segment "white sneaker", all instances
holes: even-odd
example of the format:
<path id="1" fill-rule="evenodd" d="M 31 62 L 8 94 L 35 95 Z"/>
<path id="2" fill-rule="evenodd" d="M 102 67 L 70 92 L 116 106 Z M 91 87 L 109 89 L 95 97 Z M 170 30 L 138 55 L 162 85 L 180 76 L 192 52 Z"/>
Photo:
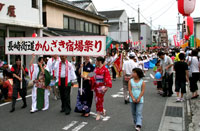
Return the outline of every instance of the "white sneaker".
<path id="1" fill-rule="evenodd" d="M 134 128 L 137 130 L 135 131 L 140 131 L 140 128 L 138 127 Z"/>
<path id="2" fill-rule="evenodd" d="M 181 98 L 177 98 L 176 101 L 177 102 L 181 102 Z"/>
<path id="3" fill-rule="evenodd" d="M 180 98 L 181 102 L 184 102 L 185 101 L 184 98 Z"/>
<path id="4" fill-rule="evenodd" d="M 30 113 L 34 113 L 38 111 L 37 109 L 35 110 L 30 110 Z"/>
<path id="5" fill-rule="evenodd" d="M 43 108 L 42 111 L 44 111 L 48 110 L 48 108 Z"/>

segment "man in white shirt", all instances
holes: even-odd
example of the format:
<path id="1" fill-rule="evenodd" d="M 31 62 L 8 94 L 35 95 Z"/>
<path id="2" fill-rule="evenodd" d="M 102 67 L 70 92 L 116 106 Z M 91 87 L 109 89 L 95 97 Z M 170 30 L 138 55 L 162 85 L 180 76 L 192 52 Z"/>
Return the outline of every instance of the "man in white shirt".
<path id="1" fill-rule="evenodd" d="M 77 79 L 76 78 L 75 72 L 73 66 L 70 62 L 69 63 L 66 56 L 60 56 L 61 60 L 58 64 L 57 62 L 56 69 L 57 69 L 56 73 L 56 76 L 57 80 L 60 93 L 61 99 L 61 104 L 62 102 L 61 108 L 62 108 L 60 112 L 65 112 L 66 115 L 69 115 L 71 111 L 70 100 L 71 86 L 73 86 L 73 82 Z"/>
<path id="2" fill-rule="evenodd" d="M 134 68 L 138 67 L 138 65 L 135 61 L 134 63 L 135 53 L 130 53 L 129 57 L 130 59 L 124 62 L 122 70 L 123 70 L 123 85 L 124 97 L 124 101 L 126 105 L 129 101 L 127 100 L 129 100 L 128 85 L 128 81 L 129 81 L 131 77 L 132 71 Z"/>
<path id="3" fill-rule="evenodd" d="M 162 73 L 163 79 L 161 79 L 166 81 L 163 83 L 167 84 L 167 85 L 163 87 L 163 91 L 164 91 L 163 97 L 167 96 L 171 97 L 173 93 L 172 89 L 173 83 L 173 63 L 172 59 L 168 56 L 163 53 L 165 52 L 160 52 L 159 51 L 158 56 L 161 60 L 161 65 L 163 73 L 163 75 Z"/>

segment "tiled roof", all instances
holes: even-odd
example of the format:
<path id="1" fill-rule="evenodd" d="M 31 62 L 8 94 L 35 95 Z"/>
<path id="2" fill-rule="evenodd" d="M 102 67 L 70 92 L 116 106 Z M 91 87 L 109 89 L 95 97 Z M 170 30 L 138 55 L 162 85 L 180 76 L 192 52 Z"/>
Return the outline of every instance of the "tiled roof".
<path id="1" fill-rule="evenodd" d="M 110 19 L 119 18 L 122 14 L 124 11 L 125 10 L 116 10 L 112 11 L 102 11 L 98 13 L 101 14 Z"/>

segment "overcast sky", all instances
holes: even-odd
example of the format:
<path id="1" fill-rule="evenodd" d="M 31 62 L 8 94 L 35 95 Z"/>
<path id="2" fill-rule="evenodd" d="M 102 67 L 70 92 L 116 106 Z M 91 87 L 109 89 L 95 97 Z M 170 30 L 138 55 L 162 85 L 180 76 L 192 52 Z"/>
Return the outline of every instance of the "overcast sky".
<path id="1" fill-rule="evenodd" d="M 128 17 L 135 17 L 137 23 L 137 13 L 138 5 L 139 5 L 141 12 L 141 22 L 144 22 L 150 25 L 150 17 L 152 17 L 153 30 L 154 29 L 158 29 L 159 25 L 160 25 L 161 28 L 166 28 L 171 39 L 176 32 L 178 19 L 178 12 L 177 1 L 175 0 L 93 0 L 93 2 L 98 11 L 118 10 L 125 9 L 128 15 Z M 191 16 L 194 17 L 200 17 L 200 0 L 196 0 L 196 6 L 195 10 L 192 14 Z M 182 21 L 182 15 L 181 17 L 181 23 Z"/>

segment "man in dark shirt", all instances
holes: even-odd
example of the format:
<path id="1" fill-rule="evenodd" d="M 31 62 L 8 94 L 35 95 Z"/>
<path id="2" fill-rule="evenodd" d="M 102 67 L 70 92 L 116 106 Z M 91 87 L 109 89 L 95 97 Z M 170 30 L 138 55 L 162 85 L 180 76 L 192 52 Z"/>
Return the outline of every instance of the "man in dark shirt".
<path id="1" fill-rule="evenodd" d="M 179 56 L 180 61 L 176 62 L 174 65 L 174 69 L 176 73 L 175 82 L 175 91 L 177 94 L 177 100 L 175 101 L 180 102 L 184 100 L 183 97 L 184 93 L 186 93 L 186 80 L 188 83 L 189 79 L 188 66 L 186 62 L 184 61 L 185 59 L 185 55 L 182 53 L 180 53 Z M 181 97 L 179 97 L 179 92 L 181 88 Z"/>
<path id="2" fill-rule="evenodd" d="M 22 98 L 24 104 L 23 105 L 21 108 L 25 108 L 27 107 L 26 100 L 26 92 L 27 94 L 26 85 L 25 77 L 28 73 L 28 69 L 21 65 L 21 59 L 20 57 L 16 57 L 15 62 L 16 60 L 16 64 L 15 64 L 12 66 L 11 71 L 13 74 L 13 88 L 12 103 L 12 110 L 11 108 L 10 112 L 14 112 L 15 110 L 16 99 L 18 98 L 18 92 Z M 21 80 L 22 82 L 22 89 L 21 86 Z M 22 71 L 22 77 L 21 74 L 21 69 Z"/>

